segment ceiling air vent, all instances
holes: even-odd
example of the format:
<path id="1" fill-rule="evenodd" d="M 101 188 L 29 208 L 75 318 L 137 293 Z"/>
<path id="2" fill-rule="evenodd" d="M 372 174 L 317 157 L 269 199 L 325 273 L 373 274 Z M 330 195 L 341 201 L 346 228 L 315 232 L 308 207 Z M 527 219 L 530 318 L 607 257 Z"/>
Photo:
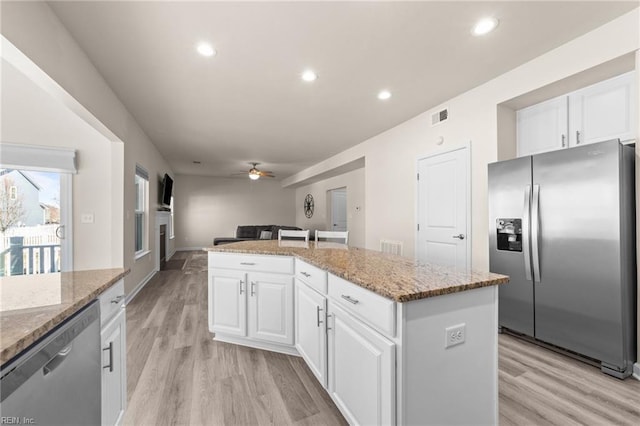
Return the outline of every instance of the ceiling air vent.
<path id="1" fill-rule="evenodd" d="M 432 114 L 431 119 L 431 125 L 434 126 L 448 119 L 448 108 L 446 108 L 438 112 Z"/>

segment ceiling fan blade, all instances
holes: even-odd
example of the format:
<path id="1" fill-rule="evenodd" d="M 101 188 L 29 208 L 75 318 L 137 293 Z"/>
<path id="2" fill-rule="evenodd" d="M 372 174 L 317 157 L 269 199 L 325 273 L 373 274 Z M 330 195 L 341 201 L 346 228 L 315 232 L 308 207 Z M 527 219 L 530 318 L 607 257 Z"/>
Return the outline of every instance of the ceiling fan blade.
<path id="1" fill-rule="evenodd" d="M 261 173 L 260 176 L 262 177 L 266 177 L 275 178 L 275 176 L 271 174 L 267 174 Z"/>

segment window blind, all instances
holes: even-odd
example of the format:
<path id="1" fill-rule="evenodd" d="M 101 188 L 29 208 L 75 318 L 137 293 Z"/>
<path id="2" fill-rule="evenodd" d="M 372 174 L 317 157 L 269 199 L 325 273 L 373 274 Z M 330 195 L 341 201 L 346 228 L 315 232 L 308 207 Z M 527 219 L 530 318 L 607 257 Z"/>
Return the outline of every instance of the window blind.
<path id="1" fill-rule="evenodd" d="M 147 171 L 141 166 L 137 164 L 136 165 L 136 175 L 137 175 L 143 178 L 148 181 L 149 179 L 149 175 Z"/>
<path id="2" fill-rule="evenodd" d="M 11 169 L 25 169 L 37 171 L 57 172 L 66 173 L 77 173 L 76 160 L 76 151 L 73 149 L 8 143 L 2 142 L 0 145 L 0 167 Z"/>

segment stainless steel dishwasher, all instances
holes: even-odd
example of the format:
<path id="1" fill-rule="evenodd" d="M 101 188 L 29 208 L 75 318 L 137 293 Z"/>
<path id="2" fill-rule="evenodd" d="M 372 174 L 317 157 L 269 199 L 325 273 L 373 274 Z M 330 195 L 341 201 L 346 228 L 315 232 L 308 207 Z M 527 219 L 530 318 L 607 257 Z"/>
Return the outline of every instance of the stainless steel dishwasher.
<path id="1" fill-rule="evenodd" d="M 2 367 L 0 374 L 0 410 L 2 418 L 15 424 L 60 425 L 99 425 L 101 420 L 101 370 L 100 317 L 99 302 L 92 303 L 59 326 L 23 354 Z"/>

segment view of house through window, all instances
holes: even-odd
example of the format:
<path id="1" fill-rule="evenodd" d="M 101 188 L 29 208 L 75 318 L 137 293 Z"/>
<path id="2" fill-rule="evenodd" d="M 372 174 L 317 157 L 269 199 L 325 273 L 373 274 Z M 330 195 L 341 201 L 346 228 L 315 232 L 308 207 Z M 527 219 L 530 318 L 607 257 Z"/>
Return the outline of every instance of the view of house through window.
<path id="1" fill-rule="evenodd" d="M 61 174 L 54 172 L 41 172 L 12 169 L 0 169 L 0 276 L 38 274 L 61 271 L 61 242 L 62 232 L 60 199 L 61 187 Z"/>
<path id="2" fill-rule="evenodd" d="M 136 166 L 135 185 L 135 251 L 136 255 L 141 255 L 147 250 L 148 244 L 148 238 L 146 228 L 146 213 L 148 202 L 148 172 L 139 166 Z"/>

